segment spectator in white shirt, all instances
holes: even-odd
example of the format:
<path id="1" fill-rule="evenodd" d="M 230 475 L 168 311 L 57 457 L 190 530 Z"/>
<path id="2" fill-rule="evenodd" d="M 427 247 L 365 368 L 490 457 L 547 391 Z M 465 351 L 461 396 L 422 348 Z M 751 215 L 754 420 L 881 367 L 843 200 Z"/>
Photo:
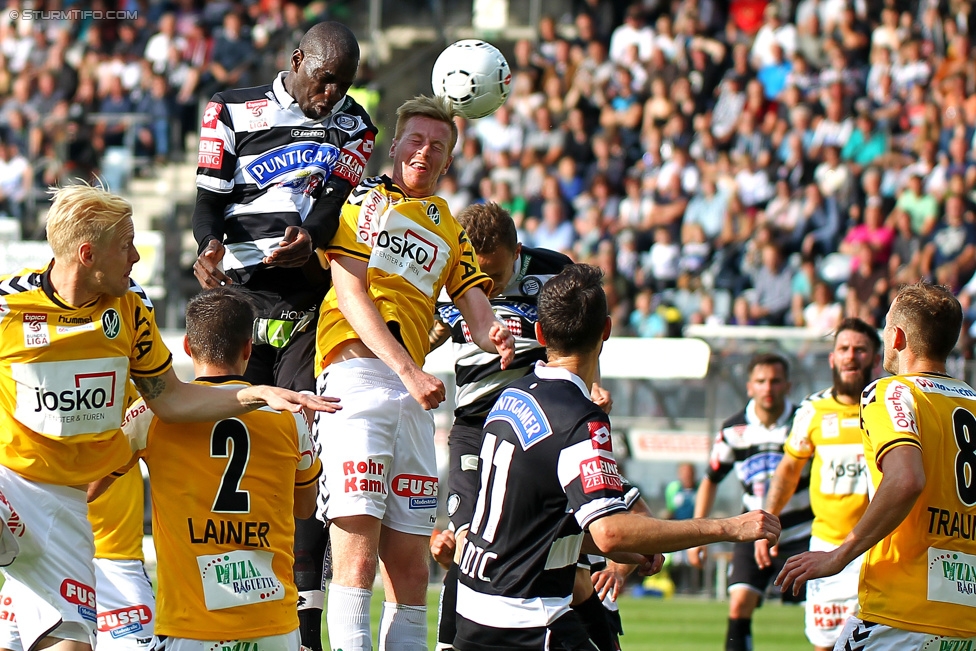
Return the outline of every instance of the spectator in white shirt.
<path id="1" fill-rule="evenodd" d="M 654 47 L 654 31 L 646 22 L 646 17 L 643 9 L 639 3 L 631 6 L 627 9 L 624 22 L 613 31 L 610 43 L 610 59 L 616 62 L 623 63 L 623 59 L 627 46 L 635 43 L 638 47 L 639 59 L 645 62 L 649 61 Z"/>

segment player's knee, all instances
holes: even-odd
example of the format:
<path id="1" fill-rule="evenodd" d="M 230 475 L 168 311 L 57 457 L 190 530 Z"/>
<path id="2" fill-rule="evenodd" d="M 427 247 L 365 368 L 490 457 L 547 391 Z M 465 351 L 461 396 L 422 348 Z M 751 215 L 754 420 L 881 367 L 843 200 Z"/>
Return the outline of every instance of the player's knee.
<path id="1" fill-rule="evenodd" d="M 759 595 L 753 591 L 748 589 L 743 588 L 741 589 L 735 589 L 730 592 L 730 597 L 729 616 L 734 619 L 747 619 L 751 617 L 759 602 Z"/>

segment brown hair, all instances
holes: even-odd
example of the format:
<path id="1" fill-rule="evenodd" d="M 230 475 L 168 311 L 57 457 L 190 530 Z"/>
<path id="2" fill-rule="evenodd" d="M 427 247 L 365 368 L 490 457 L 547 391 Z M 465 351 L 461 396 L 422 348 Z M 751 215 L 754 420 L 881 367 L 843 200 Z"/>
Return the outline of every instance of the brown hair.
<path id="1" fill-rule="evenodd" d="M 917 357 L 944 362 L 955 346 L 959 336 L 963 318 L 961 304 L 947 287 L 921 282 L 901 287 L 892 305 L 889 314 L 890 323 L 902 328 L 906 332 L 908 346 Z"/>
<path id="2" fill-rule="evenodd" d="M 496 203 L 490 202 L 482 204 L 475 204 L 465 207 L 457 216 L 457 220 L 465 230 L 472 245 L 477 254 L 492 254 L 502 248 L 509 252 L 514 254 L 518 244 L 517 230 L 509 212 Z"/>

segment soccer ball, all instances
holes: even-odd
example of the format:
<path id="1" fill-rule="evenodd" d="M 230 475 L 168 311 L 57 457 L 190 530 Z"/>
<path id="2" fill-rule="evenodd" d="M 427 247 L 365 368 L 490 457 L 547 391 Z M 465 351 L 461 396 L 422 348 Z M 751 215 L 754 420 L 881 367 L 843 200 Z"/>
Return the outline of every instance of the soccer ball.
<path id="1" fill-rule="evenodd" d="M 505 58 L 497 48 L 487 42 L 475 39 L 466 39 L 454 43 L 443 50 L 435 62 L 432 71 L 432 83 L 434 94 L 450 99 L 459 113 L 470 119 L 478 119 L 489 115 L 499 108 L 509 95 L 511 82 L 510 68 Z"/>

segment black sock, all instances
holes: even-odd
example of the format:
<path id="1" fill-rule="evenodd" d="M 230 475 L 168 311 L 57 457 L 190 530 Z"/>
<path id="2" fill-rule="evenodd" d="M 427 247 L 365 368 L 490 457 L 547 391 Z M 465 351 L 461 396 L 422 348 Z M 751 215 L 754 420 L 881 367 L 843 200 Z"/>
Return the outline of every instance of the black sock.
<path id="1" fill-rule="evenodd" d="M 751 618 L 729 618 L 725 650 L 728 651 L 752 651 Z"/>
<path id="2" fill-rule="evenodd" d="M 452 562 L 444 577 L 444 587 L 442 593 L 438 616 L 438 631 L 437 640 L 438 648 L 448 648 L 452 647 L 456 633 L 456 612 L 458 577 L 458 565 Z"/>
<path id="3" fill-rule="evenodd" d="M 597 593 L 593 592 L 590 597 L 580 604 L 572 607 L 582 619 L 590 638 L 601 651 L 617 651 L 619 647 L 616 636 L 611 629 L 607 611 Z"/>
<path id="4" fill-rule="evenodd" d="M 321 633 L 323 613 L 323 609 L 309 608 L 297 611 L 300 625 L 300 633 L 302 646 L 315 651 L 323 651 Z"/>

